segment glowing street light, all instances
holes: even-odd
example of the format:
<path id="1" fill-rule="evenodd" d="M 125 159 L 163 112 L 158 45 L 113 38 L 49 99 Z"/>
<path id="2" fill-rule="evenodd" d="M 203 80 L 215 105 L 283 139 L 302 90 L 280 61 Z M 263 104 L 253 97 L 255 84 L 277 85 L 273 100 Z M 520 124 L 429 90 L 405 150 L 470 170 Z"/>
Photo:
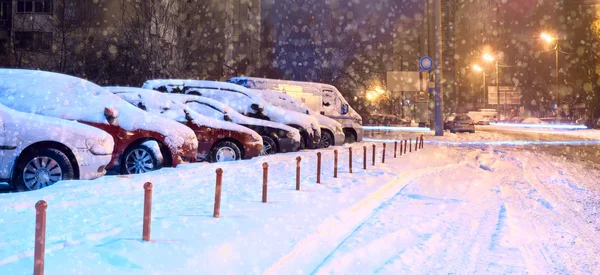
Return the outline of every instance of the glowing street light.
<path id="1" fill-rule="evenodd" d="M 551 44 L 555 43 L 555 62 L 556 70 L 555 74 L 556 96 L 555 94 L 556 100 L 556 104 L 555 102 L 557 109 L 558 112 L 559 100 L 559 44 L 556 38 L 549 34 L 544 32 L 540 34 L 541 39 L 545 41 L 546 43 Z"/>
<path id="2" fill-rule="evenodd" d="M 495 62 L 496 72 L 496 80 L 497 98 L 497 110 L 499 113 L 500 99 L 499 79 L 499 63 L 497 59 L 493 56 L 489 54 L 485 53 L 487 54 L 483 54 L 482 58 L 486 61 L 491 62 Z M 506 107 L 506 102 L 505 100 L 504 109 L 504 114 L 506 117 L 507 105 Z"/>
<path id="3" fill-rule="evenodd" d="M 481 72 L 483 76 L 483 96 L 485 103 L 485 107 L 487 107 L 487 103 L 486 86 L 486 76 L 487 76 L 485 72 L 481 66 L 480 68 L 480 66 L 476 64 L 472 66 L 473 70 L 478 71 L 476 72 Z"/>

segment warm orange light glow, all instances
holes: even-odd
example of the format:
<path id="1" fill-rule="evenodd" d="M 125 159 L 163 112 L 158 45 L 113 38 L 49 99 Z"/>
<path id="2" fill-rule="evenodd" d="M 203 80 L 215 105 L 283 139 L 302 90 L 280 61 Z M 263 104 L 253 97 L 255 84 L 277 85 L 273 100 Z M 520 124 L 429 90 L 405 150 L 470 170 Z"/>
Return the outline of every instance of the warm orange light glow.
<path id="1" fill-rule="evenodd" d="M 490 62 L 495 60 L 495 59 L 492 55 L 488 54 L 485 54 L 482 56 L 484 60 L 489 61 L 490 61 Z"/>
<path id="2" fill-rule="evenodd" d="M 541 33 L 540 37 L 545 41 L 548 43 L 551 43 L 555 41 L 557 39 L 555 38 L 549 34 L 547 33 Z"/>
<path id="3" fill-rule="evenodd" d="M 483 70 L 480 66 L 475 64 L 474 66 L 473 64 L 473 69 L 478 72 L 482 72 Z"/>

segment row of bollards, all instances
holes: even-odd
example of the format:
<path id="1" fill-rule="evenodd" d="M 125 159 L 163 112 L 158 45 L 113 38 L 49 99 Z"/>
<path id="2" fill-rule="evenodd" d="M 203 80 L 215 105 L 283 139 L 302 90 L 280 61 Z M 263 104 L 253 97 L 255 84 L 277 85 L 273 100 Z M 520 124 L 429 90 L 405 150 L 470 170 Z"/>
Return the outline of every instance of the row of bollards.
<path id="1" fill-rule="evenodd" d="M 40 200 L 35 204 L 36 214 L 36 219 L 34 261 L 34 275 L 44 275 L 45 240 L 46 230 L 46 212 L 48 205 L 45 200 Z M 144 184 L 143 226 L 142 233 L 142 240 L 148 242 L 152 239 L 150 237 L 152 202 L 152 195 L 153 187 L 152 183 L 148 182 Z M 219 167 L 216 171 L 216 178 L 214 208 L 213 217 L 218 219 L 220 216 L 221 196 L 222 188 L 223 170 Z M 268 173 L 269 167 L 268 163 L 263 163 L 262 203 L 267 203 L 268 183 Z M 298 156 L 296 159 L 296 191 L 301 189 L 300 183 L 301 163 L 302 158 Z M 400 141 L 400 155 L 406 154 L 407 148 L 411 153 L 413 149 L 412 139 L 410 139 L 410 144 L 408 140 Z M 317 152 L 317 183 L 321 184 L 321 168 L 322 152 Z M 424 148 L 424 137 L 420 135 L 420 138 L 415 139 L 414 148 L 415 152 Z M 338 150 L 334 150 L 334 178 L 338 178 Z M 367 146 L 363 146 L 363 169 L 367 170 Z M 349 172 L 352 173 L 352 162 L 352 148 L 349 148 Z M 376 151 L 376 145 L 373 145 L 372 164 L 375 167 Z M 398 141 L 394 141 L 394 158 L 397 158 L 398 146 Z M 385 163 L 386 149 L 386 145 L 384 142 L 382 154 L 382 163 Z"/>

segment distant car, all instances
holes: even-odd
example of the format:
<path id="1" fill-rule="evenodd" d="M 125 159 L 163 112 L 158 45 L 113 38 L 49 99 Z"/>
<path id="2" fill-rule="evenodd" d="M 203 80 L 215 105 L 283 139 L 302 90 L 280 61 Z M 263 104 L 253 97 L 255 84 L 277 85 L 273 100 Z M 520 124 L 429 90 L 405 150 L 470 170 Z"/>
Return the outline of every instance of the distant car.
<path id="1" fill-rule="evenodd" d="M 80 123 L 49 117 L 19 112 L 0 104 L 0 181 L 9 183 L 14 190 L 35 190 L 52 185 L 58 181 L 76 179 L 91 180 L 103 176 L 106 172 L 105 167 L 111 160 L 114 144 L 113 138 L 106 132 Z"/>
<path id="2" fill-rule="evenodd" d="M 86 80 L 71 76 L 55 73 L 30 70 L 0 69 L 0 102 L 10 108 L 24 112 L 77 121 L 105 131 L 113 137 L 115 143 L 111 162 L 107 165 L 107 169 L 120 168 L 120 174 L 139 174 L 159 169 L 164 166 L 170 166 L 174 167 L 181 163 L 194 162 L 197 152 L 198 142 L 193 131 L 187 127 L 171 120 L 144 112 L 135 107 L 101 87 Z"/>
<path id="3" fill-rule="evenodd" d="M 209 98 L 193 95 L 171 94 L 166 94 L 172 99 L 185 105 L 191 109 L 204 116 L 210 117 L 221 120 L 227 120 L 253 130 L 262 136 L 263 142 L 263 155 L 298 151 L 300 145 L 301 137 L 298 130 L 286 125 L 269 121 L 257 119 L 245 116 L 233 109 L 215 100 Z"/>
<path id="4" fill-rule="evenodd" d="M 122 87 L 106 87 L 106 89 L 133 105 L 150 113 L 164 116 L 181 123 L 193 130 L 198 140 L 198 149 L 197 160 L 203 160 L 211 162 L 225 162 L 246 159 L 250 159 L 261 155 L 263 148 L 263 140 L 259 134 L 252 130 L 247 128 L 227 121 L 223 121 L 210 117 L 203 116 L 185 105 L 175 100 L 171 99 L 168 95 L 152 90 L 138 88 Z M 219 115 L 224 118 L 225 114 L 222 113 Z"/>
<path id="5" fill-rule="evenodd" d="M 444 129 L 447 130 L 451 130 L 452 128 L 452 127 L 454 120 L 455 116 L 448 116 L 444 121 Z"/>
<path id="6" fill-rule="evenodd" d="M 450 128 L 452 133 L 465 132 L 475 133 L 475 126 L 472 119 L 467 115 L 457 115 L 453 120 L 451 128 Z"/>

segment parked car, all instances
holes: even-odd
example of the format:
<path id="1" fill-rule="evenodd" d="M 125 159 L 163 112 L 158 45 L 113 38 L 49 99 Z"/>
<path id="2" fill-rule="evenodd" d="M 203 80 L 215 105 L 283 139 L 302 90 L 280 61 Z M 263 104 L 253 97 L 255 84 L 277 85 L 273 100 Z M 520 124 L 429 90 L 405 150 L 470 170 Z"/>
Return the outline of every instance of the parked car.
<path id="1" fill-rule="evenodd" d="M 466 132 L 475 133 L 475 126 L 473 120 L 467 115 L 463 114 L 459 114 L 454 118 L 450 129 L 452 133 L 462 132 Z"/>
<path id="2" fill-rule="evenodd" d="M 91 180 L 103 176 L 106 172 L 105 167 L 110 162 L 114 145 L 113 139 L 107 132 L 79 123 L 65 120 L 19 112 L 0 104 L 0 181 L 9 183 L 14 190 L 35 190 L 52 185 L 59 181 L 75 179 Z"/>
<path id="3" fill-rule="evenodd" d="M 330 118 L 315 112 L 294 98 L 284 92 L 278 92 L 266 90 L 253 90 L 255 93 L 268 102 L 278 107 L 288 110 L 309 115 L 317 119 L 321 129 L 321 148 L 327 148 L 331 146 L 339 146 L 344 144 L 345 136 L 342 124 Z"/>
<path id="4" fill-rule="evenodd" d="M 191 109 L 204 116 L 210 117 L 221 120 L 227 120 L 253 130 L 262 136 L 263 142 L 263 155 L 278 153 L 293 152 L 298 151 L 300 145 L 301 137 L 298 130 L 286 125 L 269 121 L 246 117 L 235 110 L 215 100 L 204 97 L 191 95 L 173 94 L 167 94 L 170 98 L 185 105 Z"/>
<path id="5" fill-rule="evenodd" d="M 219 101 L 232 108 L 244 115 L 254 118 L 276 122 L 290 126 L 299 130 L 301 135 L 301 148 L 316 149 L 320 147 L 321 133 L 318 121 L 316 119 L 305 114 L 290 112 L 275 106 L 265 101 L 249 89 L 242 86 L 230 83 L 214 81 L 167 79 L 165 80 L 149 80 L 144 83 L 143 88 L 155 90 L 166 93 L 176 93 L 203 96 Z"/>
<path id="6" fill-rule="evenodd" d="M 447 116 L 444 121 L 444 130 L 450 130 L 452 129 L 452 125 L 454 121 L 455 115 L 450 115 L 452 116 Z"/>
<path id="7" fill-rule="evenodd" d="M 107 170 L 119 167 L 122 174 L 134 174 L 147 172 L 158 169 L 164 166 L 177 166 L 178 164 L 195 161 L 198 146 L 198 142 L 193 131 L 187 127 L 171 120 L 144 112 L 128 103 L 99 86 L 83 79 L 56 73 L 28 70 L 0 69 L 0 102 L 10 108 L 24 112 L 77 121 L 104 130 L 112 136 L 115 143 L 111 161 L 107 166 Z"/>
<path id="8" fill-rule="evenodd" d="M 181 103 L 171 99 L 168 95 L 152 90 L 138 88 L 122 87 L 104 87 L 108 90 L 133 105 L 150 113 L 164 116 L 181 123 L 193 130 L 198 140 L 198 149 L 197 160 L 203 160 L 211 162 L 223 162 L 254 158 L 260 155 L 263 149 L 263 140 L 259 134 L 245 127 L 226 121 L 222 121 L 209 117 L 203 116 Z M 221 113 L 221 117 L 226 116 Z"/>

